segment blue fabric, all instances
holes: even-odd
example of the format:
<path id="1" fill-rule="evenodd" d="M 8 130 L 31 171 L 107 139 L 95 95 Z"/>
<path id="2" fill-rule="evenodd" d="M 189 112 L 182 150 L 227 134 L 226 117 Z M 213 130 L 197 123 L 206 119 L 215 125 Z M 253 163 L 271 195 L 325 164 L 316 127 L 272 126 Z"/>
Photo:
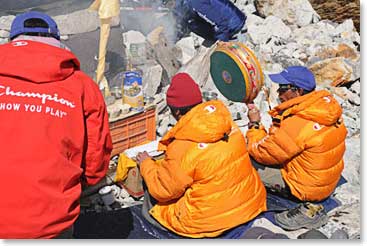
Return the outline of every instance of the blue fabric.
<path id="1" fill-rule="evenodd" d="M 12 23 L 10 33 L 10 39 L 12 39 L 21 34 L 26 33 L 48 33 L 52 35 L 56 39 L 60 40 L 60 35 L 56 22 L 49 16 L 43 13 L 35 11 L 31 11 L 16 16 Z M 48 26 L 48 28 L 36 27 L 26 27 L 24 26 L 24 22 L 29 19 L 40 19 L 46 22 Z"/>
<path id="2" fill-rule="evenodd" d="M 163 230 L 158 228 L 146 221 L 142 214 L 142 206 L 140 205 L 113 211 L 81 213 L 74 225 L 74 238 L 110 238 L 145 239 L 184 239 L 185 237 L 180 236 L 172 232 Z M 292 208 L 298 205 L 299 203 L 268 193 L 267 198 L 268 211 L 263 213 L 256 217 L 256 219 L 265 218 L 272 222 L 275 225 L 277 225 L 274 218 L 276 212 Z M 237 239 L 243 237 L 245 233 L 253 224 L 254 220 L 236 227 L 224 233 L 215 239 Z M 340 202 L 334 197 L 332 196 L 321 203 L 327 212 L 341 205 Z M 342 176 L 337 186 L 343 185 L 346 181 Z"/>
<path id="3" fill-rule="evenodd" d="M 134 224 L 133 229 L 130 233 L 128 238 L 132 239 L 145 238 L 168 239 L 181 239 L 185 238 L 173 233 L 174 232 L 164 231 L 152 225 L 144 219 L 141 213 L 141 206 L 134 206 L 130 207 L 133 218 Z M 277 225 L 274 218 L 274 214 L 278 211 L 282 211 L 296 207 L 300 203 L 293 201 L 280 197 L 273 194 L 267 193 L 267 201 L 268 211 L 263 213 L 259 215 L 256 219 L 261 218 L 265 218 L 272 222 L 275 225 Z M 221 239 L 236 239 L 241 238 L 244 234 L 252 225 L 254 220 L 247 223 L 234 228 L 224 233 L 216 238 Z M 337 207 L 341 205 L 339 201 L 335 197 L 331 196 L 329 198 L 321 202 L 314 204 L 322 204 L 326 212 L 328 212 Z M 337 187 L 347 182 L 343 176 L 342 176 L 338 182 Z"/>
<path id="4" fill-rule="evenodd" d="M 138 206 L 134 206 L 129 208 L 132 214 L 133 218 L 133 230 L 129 234 L 128 238 L 131 239 L 153 239 L 151 238 L 158 239 L 184 239 L 186 238 L 169 231 L 164 231 L 158 228 L 146 221 L 142 215 L 141 210 L 142 210 L 140 205 Z M 240 238 L 252 225 L 254 221 L 249 222 L 239 226 L 224 233 L 216 238 L 221 239 L 233 239 Z"/>
<path id="5" fill-rule="evenodd" d="M 244 13 L 236 7 L 233 3 L 228 0 L 176 0 L 176 5 L 174 11 L 177 20 L 182 27 L 182 28 L 186 28 L 208 40 L 218 40 L 227 41 L 235 34 L 241 30 L 245 23 L 246 17 Z"/>
<path id="6" fill-rule="evenodd" d="M 133 230 L 129 234 L 128 239 L 184 239 L 185 237 L 180 236 L 172 232 L 168 231 L 164 231 L 154 226 L 148 222 L 144 219 L 141 213 L 141 206 L 134 206 L 130 208 L 133 218 Z M 265 218 L 272 222 L 273 224 L 278 226 L 275 220 L 274 216 L 276 212 L 296 207 L 298 203 L 276 196 L 277 195 L 268 194 L 267 197 L 268 211 L 263 213 L 256 217 L 256 219 Z M 224 233 L 215 239 L 236 239 L 241 238 L 244 234 L 253 224 L 254 220 L 247 223 L 236 227 Z M 340 202 L 334 197 L 331 197 L 320 203 L 324 206 L 326 213 L 337 207 L 340 206 Z"/>
<path id="7" fill-rule="evenodd" d="M 274 82 L 280 84 L 288 84 L 296 86 L 300 88 L 302 88 L 308 91 L 312 91 L 316 86 L 315 78 L 312 72 L 307 68 L 303 66 L 290 66 L 278 74 L 269 74 L 270 79 Z"/>

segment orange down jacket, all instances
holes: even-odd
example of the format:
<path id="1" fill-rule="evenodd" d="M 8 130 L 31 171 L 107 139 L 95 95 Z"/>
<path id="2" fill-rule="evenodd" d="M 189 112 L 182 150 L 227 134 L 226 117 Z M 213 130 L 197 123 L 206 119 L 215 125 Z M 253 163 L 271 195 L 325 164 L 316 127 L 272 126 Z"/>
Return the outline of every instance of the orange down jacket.
<path id="1" fill-rule="evenodd" d="M 282 164 L 281 172 L 283 178 L 289 187 L 293 195 L 299 199 L 305 201 L 318 201 L 327 198 L 334 190 L 339 180 L 344 166 L 343 157 L 345 150 L 345 140 L 347 132 L 346 128 L 342 120 L 342 110 L 339 104 L 328 91 L 323 90 L 313 92 L 284 102 L 269 112 L 273 119 L 273 125 L 267 134 L 263 126 L 258 129 L 251 128 L 246 135 L 250 155 L 257 161 L 265 165 Z"/>
<path id="2" fill-rule="evenodd" d="M 248 154 L 244 137 L 239 129 L 231 119 L 231 115 L 221 101 L 210 101 L 196 106 L 180 119 L 177 123 L 160 141 L 160 149 L 166 151 L 165 159 L 159 163 L 147 158 L 141 165 L 141 173 L 147 185 L 149 192 L 158 202 L 150 211 L 151 215 L 165 227 L 180 235 L 194 238 L 209 237 L 214 237 L 231 228 L 249 221 L 266 209 L 266 194 L 265 189 L 256 171 L 252 166 Z M 229 135 L 228 140 L 223 136 Z"/>

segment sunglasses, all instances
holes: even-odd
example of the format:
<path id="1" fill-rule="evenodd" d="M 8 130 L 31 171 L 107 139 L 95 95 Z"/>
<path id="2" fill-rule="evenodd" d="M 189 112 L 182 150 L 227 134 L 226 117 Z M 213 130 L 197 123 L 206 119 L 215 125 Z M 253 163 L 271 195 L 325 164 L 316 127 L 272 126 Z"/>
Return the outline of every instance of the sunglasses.
<path id="1" fill-rule="evenodd" d="M 278 94 L 282 94 L 286 92 L 291 89 L 292 91 L 296 91 L 297 89 L 297 88 L 289 84 L 285 85 L 279 85 L 279 89 L 278 87 L 277 92 Z"/>

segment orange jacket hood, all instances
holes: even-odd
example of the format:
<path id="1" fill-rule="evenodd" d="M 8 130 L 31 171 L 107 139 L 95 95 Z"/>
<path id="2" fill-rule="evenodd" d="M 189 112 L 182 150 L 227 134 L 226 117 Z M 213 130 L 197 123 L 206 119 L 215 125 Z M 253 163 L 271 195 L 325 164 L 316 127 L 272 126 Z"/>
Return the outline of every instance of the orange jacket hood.
<path id="1" fill-rule="evenodd" d="M 180 140 L 187 140 L 200 143 L 212 143 L 217 141 L 221 139 L 230 133 L 231 129 L 231 119 L 230 114 L 226 108 L 226 106 L 220 101 L 210 101 L 198 105 L 192 109 L 178 121 L 176 125 L 162 138 L 161 142 L 166 143 L 170 142 L 173 138 Z"/>
<path id="2" fill-rule="evenodd" d="M 39 83 L 54 82 L 66 79 L 68 77 L 73 74 L 76 70 L 80 70 L 80 63 L 73 53 L 64 49 L 38 42 L 27 40 L 17 40 L 0 46 L 0 76 L 14 77 L 35 83 Z M 50 54 L 54 54 L 51 57 Z"/>
<path id="3" fill-rule="evenodd" d="M 281 113 L 281 117 L 284 118 L 290 115 L 296 115 L 304 119 L 319 123 L 319 124 L 329 126 L 334 124 L 341 117 L 342 113 L 342 109 L 339 104 L 333 96 L 329 92 L 325 90 L 315 91 L 300 97 L 295 98 L 291 100 L 285 102 L 279 105 L 269 112 L 272 117 L 278 117 Z"/>

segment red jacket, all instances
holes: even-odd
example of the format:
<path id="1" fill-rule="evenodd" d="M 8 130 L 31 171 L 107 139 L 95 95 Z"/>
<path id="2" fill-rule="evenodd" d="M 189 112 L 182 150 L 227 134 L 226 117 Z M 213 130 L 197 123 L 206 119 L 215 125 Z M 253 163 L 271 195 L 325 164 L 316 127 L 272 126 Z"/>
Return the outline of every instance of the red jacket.
<path id="1" fill-rule="evenodd" d="M 105 103 L 97 85 L 81 71 L 76 57 L 69 51 L 38 42 L 28 41 L 15 41 L 0 46 L 0 193 L 2 197 L 0 204 L 0 238 L 52 238 L 71 226 L 77 218 L 80 210 L 79 199 L 81 192 L 81 180 L 88 185 L 96 184 L 104 177 L 108 166 L 112 146 Z"/>

